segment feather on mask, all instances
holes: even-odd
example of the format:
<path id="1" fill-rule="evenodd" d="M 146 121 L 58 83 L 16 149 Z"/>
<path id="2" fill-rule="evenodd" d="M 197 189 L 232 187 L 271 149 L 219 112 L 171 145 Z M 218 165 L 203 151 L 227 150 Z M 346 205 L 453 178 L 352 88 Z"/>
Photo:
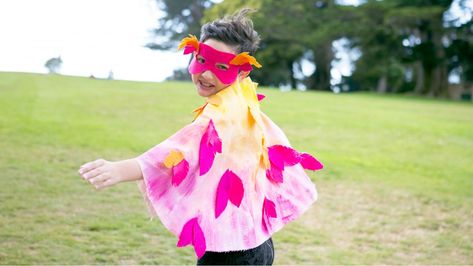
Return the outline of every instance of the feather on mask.
<path id="1" fill-rule="evenodd" d="M 249 52 L 243 52 L 237 55 L 231 53 L 223 52 L 213 48 L 210 46 L 198 41 L 194 35 L 189 35 L 189 37 L 184 38 L 179 45 L 178 50 L 184 48 L 184 54 L 194 53 L 194 55 L 188 69 L 190 74 L 197 74 L 206 71 L 210 71 L 224 84 L 230 84 L 235 81 L 240 71 L 252 71 L 252 65 L 260 69 L 261 64 L 252 56 L 247 53 Z"/>

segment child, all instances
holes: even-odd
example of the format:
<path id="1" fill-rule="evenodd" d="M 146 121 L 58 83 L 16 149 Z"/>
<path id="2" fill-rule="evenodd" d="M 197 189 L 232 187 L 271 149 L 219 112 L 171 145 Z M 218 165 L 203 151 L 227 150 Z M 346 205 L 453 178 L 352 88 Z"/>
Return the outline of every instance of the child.
<path id="1" fill-rule="evenodd" d="M 272 264 L 274 257 L 271 235 L 305 211 L 318 198 L 315 186 L 303 169 L 317 170 L 322 168 L 322 164 L 310 155 L 292 149 L 284 133 L 265 115 L 260 111 L 259 102 L 264 96 L 256 94 L 256 85 L 248 76 L 253 66 L 262 67 L 251 54 L 256 51 L 259 40 L 258 34 L 254 31 L 252 23 L 246 16 L 248 9 L 244 9 L 235 15 L 208 23 L 202 27 L 200 41 L 194 36 L 185 37 L 178 49 L 184 48 L 184 54 L 192 54 L 189 72 L 200 96 L 206 97 L 206 103 L 195 110 L 194 121 L 161 143 L 136 158 L 112 163 L 102 159 L 84 164 L 78 172 L 98 189 L 126 181 L 139 180 L 151 213 L 158 216 L 164 225 L 178 237 L 177 247 L 193 245 L 199 264 Z"/>

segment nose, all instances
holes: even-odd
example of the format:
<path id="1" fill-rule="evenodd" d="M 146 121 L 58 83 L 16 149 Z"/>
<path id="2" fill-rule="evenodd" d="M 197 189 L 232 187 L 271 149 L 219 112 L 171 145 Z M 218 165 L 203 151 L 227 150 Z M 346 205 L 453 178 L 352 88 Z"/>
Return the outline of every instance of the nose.
<path id="1" fill-rule="evenodd" d="M 205 79 L 212 79 L 213 77 L 213 73 L 209 70 L 207 70 L 205 71 L 201 74 Z"/>

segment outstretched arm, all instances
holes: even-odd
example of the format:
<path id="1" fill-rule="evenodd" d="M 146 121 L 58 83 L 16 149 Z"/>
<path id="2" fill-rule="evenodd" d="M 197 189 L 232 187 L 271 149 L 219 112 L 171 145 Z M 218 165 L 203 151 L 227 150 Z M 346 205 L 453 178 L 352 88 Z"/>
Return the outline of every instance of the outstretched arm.
<path id="1" fill-rule="evenodd" d="M 137 180 L 142 179 L 142 172 L 137 160 L 138 159 L 129 159 L 120 161 L 112 162 L 102 159 L 98 159 L 96 160 L 82 165 L 78 171 L 80 175 L 97 189 L 102 189 L 106 187 L 112 186 L 118 183 Z"/>

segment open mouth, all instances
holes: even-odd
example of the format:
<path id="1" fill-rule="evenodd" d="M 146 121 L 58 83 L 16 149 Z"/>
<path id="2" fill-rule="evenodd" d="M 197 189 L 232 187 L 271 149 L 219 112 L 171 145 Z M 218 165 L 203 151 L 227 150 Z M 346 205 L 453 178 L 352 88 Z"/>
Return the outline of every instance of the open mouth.
<path id="1" fill-rule="evenodd" d="M 200 80 L 199 79 L 199 84 L 202 89 L 211 89 L 215 87 L 213 84 L 204 82 Z"/>

